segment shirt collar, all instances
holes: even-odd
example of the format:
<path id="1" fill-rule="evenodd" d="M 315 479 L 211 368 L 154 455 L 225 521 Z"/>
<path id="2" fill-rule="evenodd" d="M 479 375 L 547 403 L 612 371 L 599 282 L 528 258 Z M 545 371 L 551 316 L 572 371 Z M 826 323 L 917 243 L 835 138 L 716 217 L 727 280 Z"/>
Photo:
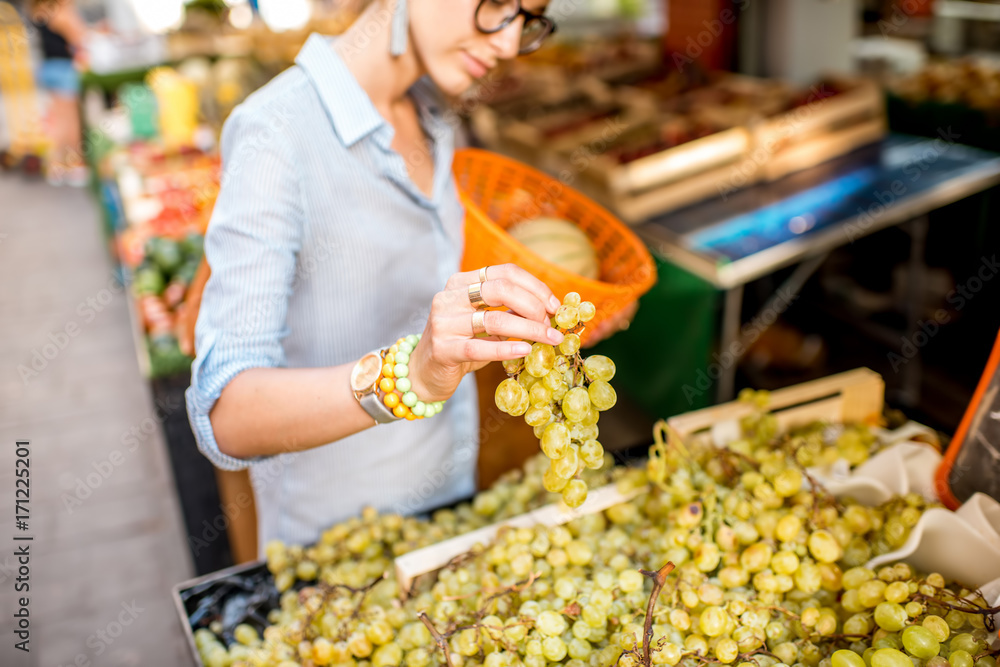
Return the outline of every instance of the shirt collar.
<path id="1" fill-rule="evenodd" d="M 335 130 L 343 143 L 348 147 L 380 128 L 389 125 L 374 106 L 369 97 L 333 47 L 333 40 L 314 32 L 308 39 L 296 58 L 296 62 L 311 80 L 330 116 Z"/>

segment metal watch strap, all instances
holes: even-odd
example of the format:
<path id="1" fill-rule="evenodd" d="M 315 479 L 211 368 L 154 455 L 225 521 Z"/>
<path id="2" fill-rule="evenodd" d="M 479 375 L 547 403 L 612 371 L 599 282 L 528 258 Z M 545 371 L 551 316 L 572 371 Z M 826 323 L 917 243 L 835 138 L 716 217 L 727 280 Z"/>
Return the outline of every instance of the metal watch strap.
<path id="1" fill-rule="evenodd" d="M 381 374 L 382 350 L 374 350 L 361 358 L 352 371 L 351 382 L 353 392 L 360 405 L 370 417 L 374 420 L 376 425 L 393 422 L 399 419 L 380 399 L 378 393 L 378 384 Z"/>
<path id="2" fill-rule="evenodd" d="M 382 401 L 379 397 L 377 391 L 360 396 L 359 401 L 363 409 L 375 420 L 376 424 L 382 424 L 394 422 L 399 420 L 387 406 Z"/>

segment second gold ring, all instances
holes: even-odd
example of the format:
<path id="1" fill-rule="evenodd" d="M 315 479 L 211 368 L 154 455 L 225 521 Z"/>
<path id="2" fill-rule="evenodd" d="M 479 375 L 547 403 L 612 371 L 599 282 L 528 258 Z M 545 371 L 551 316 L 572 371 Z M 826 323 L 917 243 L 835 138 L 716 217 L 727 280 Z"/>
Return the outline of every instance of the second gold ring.
<path id="1" fill-rule="evenodd" d="M 472 326 L 473 336 L 477 336 L 488 333 L 487 332 L 485 321 L 486 311 L 478 310 L 472 313 Z"/>
<path id="2" fill-rule="evenodd" d="M 468 287 L 468 294 L 470 303 L 474 309 L 479 309 L 484 308 L 486 304 L 482 296 L 482 290 L 483 282 L 470 284 Z"/>

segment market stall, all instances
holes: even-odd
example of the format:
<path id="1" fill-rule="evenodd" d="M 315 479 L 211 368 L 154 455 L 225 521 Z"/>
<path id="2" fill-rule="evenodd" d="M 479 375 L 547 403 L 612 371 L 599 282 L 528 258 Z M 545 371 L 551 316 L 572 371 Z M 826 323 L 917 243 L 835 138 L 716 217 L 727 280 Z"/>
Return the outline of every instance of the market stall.
<path id="1" fill-rule="evenodd" d="M 1000 240 L 996 202 L 1000 176 L 1000 5 L 971 1 L 768 2 L 620 0 L 90 0 L 65 3 L 0 2 L 0 185 L 8 214 L 0 225 L 0 263 L 16 278 L 0 301 L 7 326 L 0 356 L 20 377 L 0 384 L 0 423 L 35 460 L 7 477 L 38 502 L 14 536 L 33 550 L 31 638 L 34 655 L 0 662 L 219 667 L 994 667 L 1000 657 Z M 94 327 L 76 327 L 95 275 L 112 300 Z M 129 629 L 116 605 L 133 595 L 143 617 Z M 79 225 L 80 202 L 99 208 L 103 228 Z M 294 123 L 272 122 L 276 101 L 293 110 Z M 80 14 L 60 22 L 55 7 Z"/>
<path id="2" fill-rule="evenodd" d="M 766 73 L 733 57 L 737 37 L 722 27 L 698 57 L 662 31 L 662 8 L 592 8 L 587 19 L 554 7 L 566 29 L 535 53 L 504 65 L 463 98 L 452 100 L 462 140 L 476 148 L 457 153 L 453 171 L 467 211 L 465 268 L 517 261 L 560 294 L 577 294 L 596 308 L 592 330 L 638 300 L 639 309 L 628 328 L 599 343 L 593 353 L 616 360 L 616 408 L 607 412 L 608 451 L 639 454 L 630 470 L 600 466 L 590 445 L 592 463 L 563 501 L 576 505 L 581 487 L 594 489 L 622 476 L 635 482 L 627 497 L 607 493 L 625 510 L 584 503 L 590 521 L 615 523 L 617 513 L 639 512 L 632 528 L 653 531 L 667 485 L 656 472 L 663 449 L 644 462 L 652 424 L 659 418 L 729 420 L 734 404 L 712 413 L 690 412 L 733 397 L 748 378 L 742 366 L 764 346 L 799 348 L 804 336 L 780 331 L 780 319 L 838 256 L 879 233 L 899 227 L 908 237 L 907 292 L 895 302 L 890 325 L 843 312 L 838 317 L 879 344 L 869 358 L 896 354 L 926 328 L 932 219 L 950 206 L 978 206 L 981 222 L 990 216 L 989 190 L 1000 181 L 1000 156 L 965 144 L 991 149 L 996 74 L 974 61 L 944 61 L 912 74 L 881 79 L 813 64 Z M 189 13 L 181 29 L 138 43 L 106 38 L 99 65 L 86 78 L 90 152 L 98 197 L 108 216 L 109 245 L 129 288 L 136 351 L 161 405 L 189 530 L 251 491 L 245 474 L 215 470 L 196 452 L 184 405 L 201 291 L 211 271 L 202 258 L 202 243 L 222 177 L 218 139 L 228 113 L 249 94 L 290 64 L 311 31 L 335 35 L 351 24 L 358 8 L 351 3 L 316 14 L 308 23 L 280 30 L 235 9 L 208 4 Z M 307 600 L 325 569 L 363 563 L 366 551 L 331 555 L 319 545 L 272 547 L 274 557 L 186 585 L 177 594 L 205 665 L 267 639 L 275 659 L 286 652 L 271 626 L 291 623 L 293 585 Z M 399 532 L 380 541 L 390 553 L 406 551 L 546 506 L 556 498 L 535 487 L 540 417 L 533 411 L 527 425 L 502 417 L 496 446 L 480 454 L 479 479 L 499 485 L 422 523 L 399 519 L 414 536 L 404 538 L 396 518 L 366 517 L 349 529 L 331 528 L 339 541 L 361 525 Z M 882 381 L 861 373 L 868 384 L 859 408 L 834 371 L 855 366 L 843 357 L 827 365 L 800 361 L 778 371 L 775 386 L 806 377 L 828 377 L 846 413 L 813 408 L 784 420 L 778 438 L 815 436 L 820 418 L 851 442 L 850 465 L 890 447 L 896 436 L 868 429 L 882 419 Z M 580 636 L 570 660 L 586 661 L 622 647 L 620 662 L 675 664 L 693 653 L 686 636 L 663 634 L 681 653 L 642 653 L 643 640 L 609 639 L 644 613 L 634 576 L 628 575 L 629 608 L 621 601 L 606 635 Z M 253 559 L 257 545 L 253 511 L 228 526 L 230 541 L 194 551 L 201 574 Z M 451 658 L 405 639 L 377 660 L 386 665 L 412 660 L 414 667 L 515 652 L 479 634 L 477 649 L 451 647 Z M 701 454 L 700 469 L 734 495 L 764 488 L 745 470 L 766 464 L 739 444 L 721 472 Z M 906 408 L 920 407 L 921 360 L 886 376 L 889 400 Z M 523 414 L 500 367 L 479 371 L 481 412 L 487 412 L 498 384 L 511 394 L 501 413 Z M 783 660 L 770 636 L 761 645 L 734 636 L 739 661 Z M 825 599 L 823 619 L 836 617 L 837 631 L 873 644 L 885 639 L 870 622 L 861 633 L 841 632 L 847 609 Z M 798 625 L 798 638 L 820 647 L 801 617 L 806 607 L 767 585 Z M 334 648 L 330 658 L 298 656 L 319 665 L 376 660 L 373 654 Z M 873 528 L 851 537 L 833 532 L 846 551 L 857 539 L 897 548 Z M 711 428 L 718 448 L 745 441 L 731 425 Z M 667 22 L 691 26 L 697 11 L 671 6 Z M 499 578 L 494 593 L 514 584 L 503 568 L 474 575 Z M 441 615 L 426 631 L 444 633 L 461 618 Z M 735 628 L 702 637 L 711 653 Z M 812 528 L 830 531 L 847 517 L 831 514 Z M 892 508 L 930 506 L 903 493 Z M 789 663 L 818 664 L 832 654 L 811 653 Z M 790 539 L 798 558 L 809 558 L 809 544 Z M 334 582 L 360 593 L 367 579 Z M 630 567 L 657 568 L 629 552 Z M 549 407 L 550 416 L 566 409 L 562 396 Z M 772 16 L 765 31 L 785 40 Z M 822 440 L 828 458 L 844 447 Z M 892 510 L 859 510 L 878 516 L 887 521 Z M 503 623 L 522 628 L 518 615 L 507 615 Z M 939 131 L 954 124 L 963 129 L 954 136 Z M 792 493 L 782 511 L 800 506 Z M 505 506 L 486 511 L 502 494 Z M 308 643 L 312 630 L 295 626 Z"/>

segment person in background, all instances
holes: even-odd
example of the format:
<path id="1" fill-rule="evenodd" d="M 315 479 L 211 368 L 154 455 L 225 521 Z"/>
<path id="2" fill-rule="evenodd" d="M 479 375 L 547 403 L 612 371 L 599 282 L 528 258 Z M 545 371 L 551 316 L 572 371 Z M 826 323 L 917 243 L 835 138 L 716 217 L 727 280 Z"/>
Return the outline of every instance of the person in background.
<path id="1" fill-rule="evenodd" d="M 47 181 L 55 185 L 67 184 L 82 187 L 89 182 L 89 174 L 82 153 L 82 136 L 79 105 L 80 81 L 78 69 L 86 66 L 86 53 L 84 46 L 87 29 L 76 8 L 75 0 L 28 0 L 29 19 L 37 30 L 42 53 L 42 60 L 38 73 L 39 84 L 51 95 L 49 111 L 46 123 L 50 135 L 51 145 L 46 164 Z"/>

